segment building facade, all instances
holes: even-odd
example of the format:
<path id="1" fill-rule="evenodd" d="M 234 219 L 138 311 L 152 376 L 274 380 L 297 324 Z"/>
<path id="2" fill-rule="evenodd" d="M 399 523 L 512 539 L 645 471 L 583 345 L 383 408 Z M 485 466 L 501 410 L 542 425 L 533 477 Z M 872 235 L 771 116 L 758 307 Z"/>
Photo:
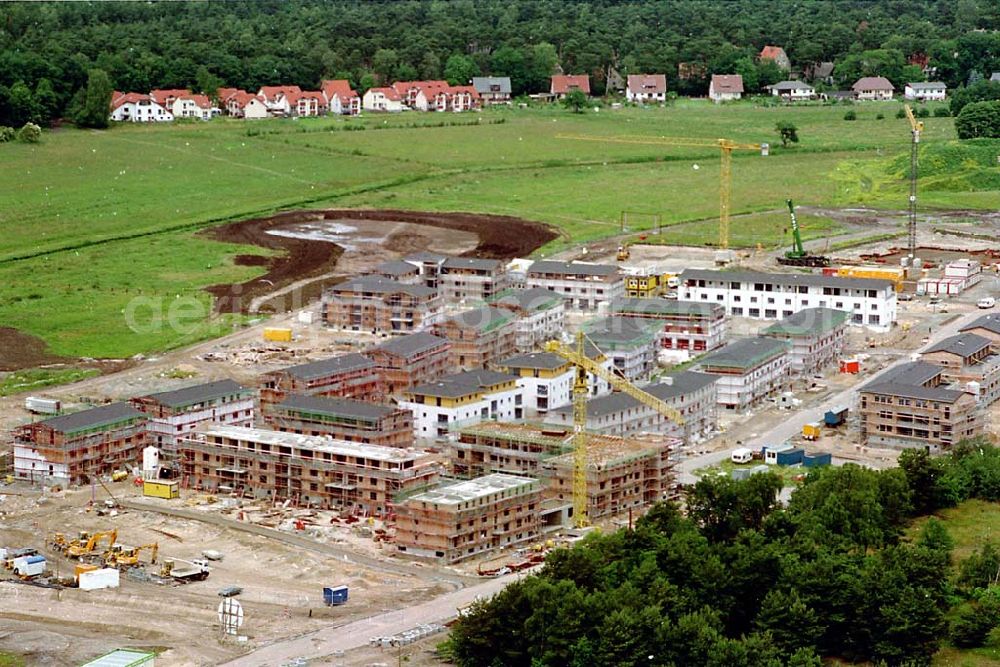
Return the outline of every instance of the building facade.
<path id="1" fill-rule="evenodd" d="M 460 313 L 434 325 L 431 330 L 433 334 L 449 341 L 450 364 L 453 370 L 461 369 L 468 370 L 482 368 L 515 352 L 517 333 L 517 318 L 512 312 L 490 306 Z"/>
<path id="2" fill-rule="evenodd" d="M 586 337 L 611 360 L 614 372 L 629 380 L 635 380 L 648 375 L 656 365 L 657 342 L 659 323 L 653 320 L 622 317 L 608 317 L 586 325 Z"/>
<path id="3" fill-rule="evenodd" d="M 167 392 L 161 392 L 131 399 L 130 403 L 138 410 L 148 415 L 149 442 L 169 452 L 175 452 L 178 441 L 203 423 L 216 423 L 240 426 L 252 426 L 255 418 L 256 392 L 231 380 L 222 380 Z"/>
<path id="4" fill-rule="evenodd" d="M 764 329 L 761 335 L 785 341 L 790 344 L 789 355 L 790 369 L 792 373 L 809 374 L 821 372 L 827 366 L 837 362 L 839 356 L 843 350 L 849 312 L 827 308 L 806 308 L 795 313 Z"/>
<path id="5" fill-rule="evenodd" d="M 453 429 L 487 420 L 517 420 L 523 417 L 523 391 L 518 385 L 516 375 L 480 369 L 447 376 L 435 382 L 410 388 L 399 403 L 400 408 L 410 410 L 413 415 L 414 436 L 419 439 L 436 439 L 448 435 Z"/>
<path id="6" fill-rule="evenodd" d="M 497 297 L 492 304 L 498 309 L 510 311 L 517 317 L 516 326 L 515 347 L 518 352 L 529 352 L 543 346 L 545 342 L 558 338 L 564 329 L 565 317 L 565 301 L 557 294 L 549 290 L 534 288 L 532 289 L 508 290 Z"/>
<path id="7" fill-rule="evenodd" d="M 343 441 L 402 448 L 411 447 L 414 443 L 412 415 L 409 411 L 388 405 L 382 405 L 348 399 L 292 394 L 279 403 L 266 404 L 262 412 L 264 424 L 274 430 L 316 436 L 326 436 Z"/>
<path id="8" fill-rule="evenodd" d="M 462 257 L 449 257 L 442 263 L 439 271 L 438 290 L 444 300 L 448 302 L 488 302 L 507 287 L 506 266 L 499 260 Z"/>
<path id="9" fill-rule="evenodd" d="M 610 312 L 616 316 L 655 321 L 660 328 L 657 336 L 659 349 L 698 354 L 718 348 L 724 343 L 727 332 L 726 310 L 722 305 L 714 303 L 661 299 L 623 298 L 612 302 Z"/>
<path id="10" fill-rule="evenodd" d="M 724 347 L 701 358 L 695 366 L 695 370 L 718 376 L 717 389 L 717 401 L 720 407 L 735 411 L 746 410 L 756 405 L 766 398 L 783 390 L 789 381 L 790 365 L 789 344 L 784 341 L 763 337 L 736 339 Z"/>
<path id="11" fill-rule="evenodd" d="M 998 344 L 989 338 L 966 332 L 948 338 L 927 349 L 921 356 L 921 360 L 943 368 L 943 380 L 952 383 L 960 383 L 965 390 L 977 395 L 981 405 L 988 406 L 1000 398 L 1000 356 L 996 352 Z"/>
<path id="12" fill-rule="evenodd" d="M 322 315 L 324 323 L 330 327 L 347 330 L 399 334 L 423 330 L 438 320 L 441 312 L 441 301 L 436 290 L 420 285 L 406 284 L 376 276 L 362 276 L 336 285 L 328 289 L 323 296 Z"/>
<path id="13" fill-rule="evenodd" d="M 447 340 L 426 332 L 420 332 L 394 338 L 364 351 L 363 355 L 375 363 L 385 395 L 395 395 L 415 385 L 430 382 L 450 372 L 450 345 Z"/>
<path id="14" fill-rule="evenodd" d="M 364 399 L 379 396 L 382 392 L 379 374 L 375 362 L 361 354 L 350 353 L 327 359 L 303 364 L 261 374 L 258 378 L 258 384 L 261 404 L 279 402 L 290 394 L 301 394 Z"/>
<path id="15" fill-rule="evenodd" d="M 547 260 L 540 260 L 533 263 L 526 273 L 526 287 L 531 288 L 538 288 L 550 290 L 562 296 L 570 310 L 592 311 L 597 309 L 600 304 L 607 303 L 623 295 L 624 288 L 621 274 L 616 266 Z"/>

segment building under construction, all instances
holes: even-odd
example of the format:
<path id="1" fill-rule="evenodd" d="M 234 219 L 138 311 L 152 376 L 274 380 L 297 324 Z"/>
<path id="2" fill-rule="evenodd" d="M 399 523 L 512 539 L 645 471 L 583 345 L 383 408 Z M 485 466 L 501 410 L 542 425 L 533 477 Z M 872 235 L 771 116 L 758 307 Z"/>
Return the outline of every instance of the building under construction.
<path id="1" fill-rule="evenodd" d="M 459 431 L 459 440 L 452 445 L 450 458 L 453 474 L 464 477 L 476 477 L 496 472 L 537 477 L 543 481 L 545 499 L 572 503 L 573 472 L 572 429 L 515 423 L 485 422 Z M 681 445 L 681 440 L 669 436 L 645 435 L 624 438 L 610 435 L 588 434 L 587 492 L 588 515 L 592 520 L 646 507 L 674 495 L 671 452 Z"/>
<path id="2" fill-rule="evenodd" d="M 281 369 L 262 374 L 258 379 L 261 404 L 279 402 L 291 393 L 364 399 L 379 395 L 381 385 L 375 362 L 357 353 L 350 353 L 331 358 Z"/>
<path id="3" fill-rule="evenodd" d="M 266 405 L 263 411 L 263 420 L 268 427 L 279 431 L 318 436 L 323 435 L 351 442 L 405 448 L 413 445 L 414 440 L 412 412 L 394 406 L 369 403 L 355 400 L 296 394 L 290 394 L 280 403 Z"/>
<path id="4" fill-rule="evenodd" d="M 17 478 L 48 483 L 82 483 L 91 475 L 103 475 L 119 469 L 126 464 L 137 464 L 147 443 L 147 416 L 127 403 L 116 403 L 23 425 L 14 430 L 14 470 Z"/>
<path id="5" fill-rule="evenodd" d="M 537 538 L 540 534 L 542 495 L 542 483 L 533 478 L 506 474 L 492 474 L 474 479 L 453 482 L 405 498 L 397 504 L 395 542 L 399 551 L 411 555 L 438 559 L 451 563 L 488 551 L 510 546 Z"/>
<path id="6" fill-rule="evenodd" d="M 438 466 L 426 452 L 347 442 L 322 436 L 311 436 L 260 429 L 215 425 L 207 425 L 179 443 L 185 485 L 201 490 L 260 499 L 290 501 L 296 505 L 344 509 L 367 514 L 391 513 L 394 496 L 432 486 L 438 479 Z"/>
<path id="7" fill-rule="evenodd" d="M 175 452 L 178 440 L 201 424 L 211 422 L 241 426 L 251 426 L 254 420 L 255 404 L 255 392 L 229 379 L 186 387 L 178 390 L 156 393 L 130 399 L 130 403 L 149 417 L 148 427 L 151 443 L 171 453 Z"/>
<path id="8" fill-rule="evenodd" d="M 375 363 L 385 395 L 392 395 L 406 390 L 414 386 L 436 380 L 450 371 L 449 358 L 449 341 L 426 332 L 420 332 L 396 337 L 364 351 L 364 355 Z"/>

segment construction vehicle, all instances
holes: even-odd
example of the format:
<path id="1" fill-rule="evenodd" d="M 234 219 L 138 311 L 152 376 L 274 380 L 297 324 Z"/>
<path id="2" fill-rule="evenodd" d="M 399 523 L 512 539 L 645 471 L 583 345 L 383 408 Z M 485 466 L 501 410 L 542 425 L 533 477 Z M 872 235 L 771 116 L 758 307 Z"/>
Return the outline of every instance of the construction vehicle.
<path id="1" fill-rule="evenodd" d="M 129 472 L 124 470 L 120 470 L 112 472 L 112 482 L 118 482 L 123 481 L 129 477 Z"/>
<path id="2" fill-rule="evenodd" d="M 918 167 L 918 150 L 920 138 L 920 134 L 923 130 L 924 126 L 923 122 L 917 121 L 909 105 L 904 105 L 904 109 L 911 128 L 910 184 L 910 189 L 908 207 L 908 254 L 911 264 L 916 255 L 916 211 Z"/>
<path id="3" fill-rule="evenodd" d="M 792 200 L 787 198 L 786 203 L 788 207 L 791 220 L 791 227 L 793 243 L 792 250 L 786 252 L 783 257 L 778 257 L 778 263 L 789 266 L 818 267 L 828 267 L 830 264 L 830 260 L 827 256 L 809 254 L 804 248 L 799 227 Z"/>
<path id="4" fill-rule="evenodd" d="M 142 550 L 150 550 L 150 564 L 156 564 L 158 552 L 158 543 L 152 543 L 133 547 L 124 547 L 120 545 L 113 545 L 109 551 L 105 553 L 104 558 L 105 567 L 125 568 L 138 566 L 140 563 L 140 554 Z"/>
<path id="5" fill-rule="evenodd" d="M 117 531 L 113 528 L 111 531 L 97 532 L 90 536 L 85 542 L 77 541 L 69 543 L 64 553 L 67 557 L 71 558 L 82 559 L 100 554 L 99 545 L 107 537 L 108 545 L 107 549 L 110 550 L 115 543 L 117 536 Z"/>
<path id="6" fill-rule="evenodd" d="M 210 573 L 210 569 L 207 561 L 203 560 L 198 560 L 190 561 L 181 559 L 173 558 L 164 560 L 160 572 L 160 577 L 169 577 L 182 582 L 206 580 Z M 176 563 L 186 564 L 179 567 Z"/>
<path id="7" fill-rule="evenodd" d="M 731 208 L 731 174 L 732 152 L 736 150 L 749 150 L 760 151 L 761 156 L 767 156 L 769 152 L 769 144 L 740 143 L 727 139 L 706 139 L 657 136 L 620 136 L 602 137 L 583 135 L 557 134 L 557 138 L 590 141 L 636 144 L 694 147 L 712 147 L 720 149 L 720 200 L 719 251 L 716 255 L 716 263 L 727 263 L 733 260 L 733 253 L 729 251 L 729 236 Z"/>
<path id="8" fill-rule="evenodd" d="M 589 395 L 588 374 L 592 374 L 605 380 L 615 389 L 630 396 L 645 405 L 652 408 L 678 424 L 683 424 L 684 420 L 680 413 L 661 400 L 640 389 L 627 380 L 609 371 L 586 355 L 584 345 L 584 334 L 578 331 L 575 347 L 556 340 L 547 342 L 544 350 L 554 353 L 572 363 L 575 368 L 575 378 L 572 389 L 574 428 L 572 439 L 573 459 L 573 483 L 572 488 L 574 523 L 577 528 L 583 528 L 589 525 L 587 510 L 587 487 L 588 437 L 586 432 L 587 412 L 587 402 Z"/>
<path id="9" fill-rule="evenodd" d="M 627 261 L 630 257 L 630 252 L 628 244 L 623 244 L 618 246 L 616 257 L 616 261 Z"/>

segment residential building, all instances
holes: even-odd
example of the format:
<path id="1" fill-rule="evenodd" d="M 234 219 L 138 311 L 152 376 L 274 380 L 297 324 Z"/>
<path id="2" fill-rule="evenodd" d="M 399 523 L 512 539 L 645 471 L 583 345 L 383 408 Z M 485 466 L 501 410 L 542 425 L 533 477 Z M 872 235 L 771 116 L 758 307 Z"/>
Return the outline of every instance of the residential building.
<path id="1" fill-rule="evenodd" d="M 436 290 L 424 286 L 400 283 L 377 276 L 361 276 L 335 285 L 327 289 L 323 295 L 322 314 L 324 323 L 328 326 L 346 330 L 401 334 L 423 330 L 437 321 L 441 312 L 441 300 Z"/>
<path id="2" fill-rule="evenodd" d="M 478 93 L 484 105 L 510 104 L 512 97 L 511 81 L 509 77 L 473 77 L 472 84 Z"/>
<path id="3" fill-rule="evenodd" d="M 298 86 L 264 86 L 258 91 L 257 95 L 264 103 L 270 116 L 288 116 L 292 114 L 292 110 L 293 100 L 297 98 L 302 92 Z"/>
<path id="4" fill-rule="evenodd" d="M 173 120 L 173 114 L 154 100 L 151 96 L 138 93 L 123 93 L 115 91 L 112 96 L 110 117 L 111 121 L 124 122 L 168 122 Z"/>
<path id="5" fill-rule="evenodd" d="M 375 363 L 385 395 L 394 395 L 416 385 L 431 382 L 445 375 L 451 370 L 449 353 L 450 345 L 447 340 L 426 332 L 420 332 L 396 337 L 364 351 L 364 355 Z"/>
<path id="6" fill-rule="evenodd" d="M 420 282 L 426 286 L 436 290 L 439 288 L 438 281 L 442 265 L 448 258 L 448 256 L 436 253 L 424 251 L 407 255 L 402 260 L 417 267 L 420 278 Z"/>
<path id="7" fill-rule="evenodd" d="M 679 299 L 723 304 L 730 316 L 769 320 L 778 320 L 806 308 L 820 307 L 848 311 L 851 315 L 849 323 L 880 332 L 889 331 L 897 318 L 897 295 L 894 283 L 890 280 L 804 274 L 783 274 L 748 271 L 685 270 L 681 275 L 681 285 L 678 291 Z"/>
<path id="8" fill-rule="evenodd" d="M 667 87 L 665 74 L 638 74 L 636 75 L 628 75 L 627 80 L 626 97 L 627 101 L 639 104 L 662 103 L 666 101 Z"/>
<path id="9" fill-rule="evenodd" d="M 775 63 L 781 69 L 787 71 L 791 70 L 791 63 L 784 49 L 779 46 L 765 45 L 759 54 L 758 60 L 762 61 L 769 60 Z"/>
<path id="10" fill-rule="evenodd" d="M 573 310 L 596 310 L 601 303 L 607 303 L 614 299 L 623 295 L 624 287 L 618 266 L 549 260 L 538 260 L 531 265 L 526 274 L 526 287 L 531 288 L 541 288 L 550 290 L 559 294 L 567 301 L 567 308 Z"/>
<path id="11" fill-rule="evenodd" d="M 944 268 L 942 275 L 935 277 L 923 277 L 918 280 L 916 291 L 917 295 L 931 295 L 954 296 L 979 283 L 983 279 L 982 266 L 979 261 L 970 259 L 959 259 L 948 263 Z"/>
<path id="12" fill-rule="evenodd" d="M 147 427 L 150 443 L 162 448 L 169 453 L 175 453 L 178 441 L 203 423 L 216 423 L 246 426 L 253 426 L 256 399 L 254 390 L 240 385 L 232 380 L 228 379 L 186 387 L 178 390 L 156 393 L 130 399 L 131 406 L 149 416 Z"/>
<path id="13" fill-rule="evenodd" d="M 430 111 L 436 91 L 450 88 L 449 82 L 442 80 L 425 80 L 423 81 L 398 81 L 393 83 L 391 87 L 404 105 L 416 110 Z"/>
<path id="14" fill-rule="evenodd" d="M 440 471 L 427 452 L 342 441 L 327 437 L 231 426 L 211 426 L 200 429 L 180 443 L 183 477 L 186 486 L 212 493 L 231 493 L 237 496 L 270 501 L 290 501 L 292 505 L 349 510 L 362 514 L 388 514 L 392 512 L 395 496 L 435 484 Z"/>
<path id="15" fill-rule="evenodd" d="M 373 268 L 370 273 L 371 275 L 378 276 L 404 284 L 422 284 L 419 268 L 416 264 L 411 263 L 401 260 L 391 260 L 382 263 Z"/>
<path id="16" fill-rule="evenodd" d="M 993 339 L 966 332 L 945 339 L 927 349 L 921 355 L 921 360 L 944 368 L 942 379 L 950 383 L 961 383 L 966 391 L 976 394 L 982 405 L 990 405 L 1000 397 L 1000 357 L 997 353 L 998 344 Z"/>
<path id="17" fill-rule="evenodd" d="M 367 111 L 390 112 L 399 112 L 403 110 L 404 106 L 400 97 L 393 88 L 385 87 L 379 88 L 372 88 L 365 92 L 363 98 L 363 109 Z"/>
<path id="18" fill-rule="evenodd" d="M 268 108 L 263 100 L 254 94 L 243 91 L 239 91 L 227 99 L 226 103 L 226 107 L 228 115 L 239 118 L 250 119 L 263 119 L 269 116 Z"/>
<path id="19" fill-rule="evenodd" d="M 649 374 L 654 368 L 656 360 L 659 324 L 655 321 L 626 317 L 608 317 L 589 324 L 585 327 L 587 338 L 612 361 L 614 372 L 629 380 L 636 380 Z"/>
<path id="20" fill-rule="evenodd" d="M 686 446 L 700 442 L 717 430 L 718 424 L 716 384 L 719 378 L 715 375 L 690 371 L 679 371 L 663 377 L 658 382 L 640 387 L 646 392 L 663 401 L 683 415 L 684 423 L 679 425 L 654 409 L 626 394 L 618 392 L 588 400 L 586 431 L 600 434 L 624 436 L 642 433 L 660 433 L 680 439 Z M 566 427 L 574 426 L 573 405 L 566 404 L 549 412 L 544 421 Z"/>
<path id="21" fill-rule="evenodd" d="M 1000 314 L 988 313 L 981 316 L 960 330 L 961 333 L 972 333 L 987 338 L 992 341 L 995 345 L 1000 346 Z"/>
<path id="22" fill-rule="evenodd" d="M 723 344 L 727 331 L 726 311 L 724 306 L 714 303 L 665 299 L 621 298 L 613 300 L 609 312 L 615 316 L 655 321 L 660 328 L 657 336 L 659 349 L 696 354 L 715 349 Z"/>
<path id="23" fill-rule="evenodd" d="M 524 417 L 544 416 L 550 410 L 570 404 L 575 376 L 575 370 L 573 365 L 555 353 L 545 352 L 533 352 L 514 356 L 501 360 L 497 365 L 501 370 L 519 376 L 518 385 L 523 391 Z M 604 379 L 592 373 L 587 372 L 589 395 L 593 397 L 605 395 L 611 391 L 609 383 Z M 584 353 L 608 372 L 613 371 L 613 360 L 605 355 L 591 343 L 586 342 Z"/>
<path id="24" fill-rule="evenodd" d="M 806 308 L 784 318 L 763 330 L 761 335 L 785 341 L 790 344 L 789 354 L 790 372 L 804 374 L 820 373 L 828 365 L 836 363 L 844 346 L 848 319 L 850 314 L 846 311 L 827 308 Z"/>
<path id="25" fill-rule="evenodd" d="M 744 89 L 742 77 L 737 74 L 731 75 L 713 74 L 709 86 L 709 98 L 716 103 L 741 99 Z"/>
<path id="26" fill-rule="evenodd" d="M 766 86 L 766 89 L 771 92 L 772 96 L 779 97 L 789 101 L 796 101 L 809 100 L 814 98 L 816 94 L 813 87 L 800 81 L 785 80 L 772 85 Z"/>
<path id="27" fill-rule="evenodd" d="M 884 77 L 862 77 L 852 85 L 852 90 L 856 100 L 889 100 L 893 99 L 894 87 L 890 81 Z"/>
<path id="28" fill-rule="evenodd" d="M 904 88 L 904 96 L 906 100 L 923 101 L 934 101 L 946 99 L 947 85 L 942 82 L 915 82 L 911 83 L 907 83 Z"/>
<path id="29" fill-rule="evenodd" d="M 331 358 L 290 367 L 261 374 L 258 379 L 261 404 L 280 402 L 289 394 L 303 394 L 363 399 L 380 395 L 381 389 L 378 370 L 374 362 L 361 354 L 351 353 Z"/>
<path id="30" fill-rule="evenodd" d="M 220 110 L 214 107 L 211 101 L 207 96 L 198 94 L 181 95 L 175 99 L 171 108 L 174 119 L 191 118 L 203 120 L 211 120 L 214 116 L 219 114 Z"/>
<path id="31" fill-rule="evenodd" d="M 552 291 L 540 288 L 509 290 L 501 293 L 491 304 L 499 309 L 509 311 L 516 316 L 516 327 L 515 348 L 520 352 L 529 352 L 542 346 L 546 342 L 559 337 L 564 330 L 565 310 L 565 302 L 561 296 Z"/>
<path id="32" fill-rule="evenodd" d="M 392 447 L 411 447 L 414 442 L 412 415 L 409 411 L 394 406 L 377 404 L 349 399 L 299 394 L 289 394 L 281 402 L 265 404 L 262 411 L 263 420 L 267 427 L 278 431 L 317 436 L 327 436 L 340 440 Z"/>
<path id="33" fill-rule="evenodd" d="M 130 464 L 138 464 L 144 447 L 148 444 L 146 425 L 148 416 L 123 401 L 26 424 L 16 428 L 13 433 L 14 473 L 17 478 L 47 484 L 80 484 L 97 475 L 107 475 Z"/>
<path id="34" fill-rule="evenodd" d="M 433 325 L 430 331 L 435 335 L 448 340 L 450 344 L 450 365 L 455 369 L 463 369 L 467 370 L 485 367 L 495 361 L 506 357 L 516 352 L 517 318 L 513 313 L 490 306 L 481 308 L 462 312 Z"/>
<path id="35" fill-rule="evenodd" d="M 506 474 L 492 474 L 470 480 L 450 482 L 408 497 L 396 506 L 396 522 L 395 543 L 399 552 L 414 556 L 433 558 L 445 563 L 454 563 L 476 555 L 537 539 L 541 532 L 540 509 L 542 498 L 542 484 L 536 479 Z"/>
<path id="36" fill-rule="evenodd" d="M 438 280 L 438 291 L 446 302 L 476 301 L 487 302 L 507 287 L 506 265 L 501 260 L 464 257 L 449 257 L 441 264 Z"/>
<path id="37" fill-rule="evenodd" d="M 322 91 L 301 91 L 301 92 L 289 95 L 288 99 L 290 112 L 290 115 L 300 117 L 314 117 L 327 114 L 327 99 Z"/>
<path id="38" fill-rule="evenodd" d="M 895 367 L 858 390 L 859 433 L 862 444 L 871 446 L 917 448 L 935 452 L 947 449 L 964 439 L 975 437 L 983 432 L 983 415 L 976 394 L 963 390 L 945 388 L 944 367 L 922 361 L 916 361 Z"/>
<path id="39" fill-rule="evenodd" d="M 187 97 L 191 95 L 191 91 L 187 89 L 153 89 L 149 94 L 152 99 L 159 105 L 168 111 L 173 109 L 174 103 L 178 97 Z"/>
<path id="40" fill-rule="evenodd" d="M 322 80 L 320 88 L 326 101 L 326 105 L 329 113 L 337 115 L 346 115 L 355 116 L 361 113 L 361 97 L 351 88 L 349 80 Z"/>
<path id="41" fill-rule="evenodd" d="M 451 429 L 488 420 L 514 420 L 523 418 L 523 391 L 518 385 L 516 375 L 485 370 L 463 372 L 443 377 L 434 382 L 413 387 L 404 392 L 404 400 L 399 401 L 399 407 L 412 411 L 415 437 L 419 439 L 436 439 L 447 435 Z"/>
<path id="42" fill-rule="evenodd" d="M 702 357 L 695 366 L 694 370 L 719 376 L 717 387 L 717 403 L 727 410 L 744 411 L 755 406 L 764 399 L 783 390 L 789 381 L 790 361 L 789 344 L 784 341 L 759 336 L 734 340 L 721 349 Z"/>
<path id="43" fill-rule="evenodd" d="M 570 92 L 574 90 L 579 90 L 589 97 L 591 92 L 589 75 L 553 75 L 551 78 L 550 93 L 557 99 L 563 99 Z"/>

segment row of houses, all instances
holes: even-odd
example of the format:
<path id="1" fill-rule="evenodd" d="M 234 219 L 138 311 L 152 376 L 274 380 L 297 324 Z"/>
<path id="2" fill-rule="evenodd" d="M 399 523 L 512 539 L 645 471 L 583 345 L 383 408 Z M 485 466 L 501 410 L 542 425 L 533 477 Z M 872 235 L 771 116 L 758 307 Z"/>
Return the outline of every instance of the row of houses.
<path id="1" fill-rule="evenodd" d="M 827 98 L 831 96 L 865 101 L 894 99 L 896 89 L 890 81 L 883 77 L 864 77 L 857 80 L 849 92 L 818 93 L 814 87 L 802 81 L 786 80 L 764 87 L 771 95 L 787 101 L 801 101 Z M 709 90 L 709 98 L 716 102 L 723 102 L 741 99 L 745 91 L 741 75 L 712 75 Z M 947 87 L 943 82 L 913 82 L 905 84 L 904 99 L 914 101 L 937 101 L 946 99 Z"/>

